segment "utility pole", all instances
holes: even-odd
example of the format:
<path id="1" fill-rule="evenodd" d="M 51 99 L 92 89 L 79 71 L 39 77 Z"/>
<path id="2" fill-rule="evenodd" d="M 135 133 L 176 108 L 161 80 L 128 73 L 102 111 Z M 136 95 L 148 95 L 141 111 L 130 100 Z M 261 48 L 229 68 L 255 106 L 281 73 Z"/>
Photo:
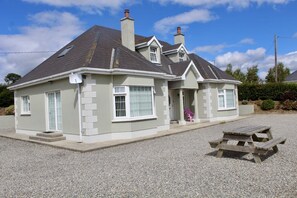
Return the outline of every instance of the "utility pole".
<path id="1" fill-rule="evenodd" d="M 277 60 L 277 36 L 275 33 L 274 38 L 274 42 L 275 56 L 275 82 L 278 82 L 278 75 Z"/>

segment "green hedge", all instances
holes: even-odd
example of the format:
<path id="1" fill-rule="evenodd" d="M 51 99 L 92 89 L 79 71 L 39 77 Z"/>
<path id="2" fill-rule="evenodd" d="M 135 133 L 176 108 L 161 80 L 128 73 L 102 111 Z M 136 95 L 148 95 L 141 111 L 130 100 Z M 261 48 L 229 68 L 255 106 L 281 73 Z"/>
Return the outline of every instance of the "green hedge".
<path id="1" fill-rule="evenodd" d="M 257 100 L 259 99 L 263 100 L 270 99 L 277 101 L 284 101 L 291 98 L 297 97 L 297 83 L 270 83 L 268 84 L 257 84 L 259 85 L 251 84 L 243 84 L 238 86 L 238 94 L 239 100 Z"/>

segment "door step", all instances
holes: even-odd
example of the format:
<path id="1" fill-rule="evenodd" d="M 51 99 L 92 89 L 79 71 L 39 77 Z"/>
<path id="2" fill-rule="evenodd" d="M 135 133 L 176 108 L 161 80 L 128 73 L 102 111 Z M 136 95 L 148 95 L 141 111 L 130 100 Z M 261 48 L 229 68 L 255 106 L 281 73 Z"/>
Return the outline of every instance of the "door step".
<path id="1" fill-rule="evenodd" d="M 52 132 L 44 132 L 40 133 L 37 133 L 36 136 L 29 136 L 29 139 L 38 141 L 49 142 L 53 142 L 57 141 L 66 140 L 66 136 L 65 138 L 62 133 Z"/>

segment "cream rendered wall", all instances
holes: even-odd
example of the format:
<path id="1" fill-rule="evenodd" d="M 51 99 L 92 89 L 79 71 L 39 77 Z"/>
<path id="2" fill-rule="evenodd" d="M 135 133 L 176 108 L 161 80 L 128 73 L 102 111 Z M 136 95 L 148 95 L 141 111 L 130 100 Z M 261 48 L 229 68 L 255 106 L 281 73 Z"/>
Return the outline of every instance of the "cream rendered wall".
<path id="1" fill-rule="evenodd" d="M 152 129 L 165 125 L 169 125 L 168 104 L 168 98 L 167 81 L 144 77 L 120 75 L 116 76 L 92 75 L 92 79 L 96 79 L 96 84 L 93 89 L 98 93 L 95 102 L 98 107 L 96 111 L 97 123 L 94 123 L 94 128 L 98 128 L 98 134 L 118 133 Z M 133 86 L 154 86 L 156 94 L 155 95 L 155 109 L 157 118 L 149 119 L 145 120 L 127 121 L 115 121 L 113 113 L 114 109 L 113 104 L 113 86 L 120 86 L 118 85 Z"/>
<path id="2" fill-rule="evenodd" d="M 138 52 L 148 60 L 150 60 L 149 52 L 149 48 L 148 47 L 144 47 L 144 48 L 137 49 Z"/>
<path id="3" fill-rule="evenodd" d="M 208 116 L 207 112 L 208 108 L 207 107 L 208 102 L 209 102 L 207 98 L 207 88 L 205 84 L 199 84 L 199 89 L 197 95 L 198 93 L 198 118 L 201 119 L 207 119 L 207 114 Z"/>
<path id="4" fill-rule="evenodd" d="M 171 54 L 167 55 L 168 58 L 175 63 L 179 62 L 179 60 L 178 53 L 173 53 L 175 54 Z"/>
<path id="5" fill-rule="evenodd" d="M 232 116 L 237 116 L 238 114 L 238 110 L 237 108 L 230 110 L 218 110 L 218 89 L 235 89 L 237 85 L 231 84 L 224 84 L 204 83 L 206 84 L 202 84 L 199 86 L 200 88 L 198 92 L 198 105 L 199 119 L 206 120 L 220 118 L 226 118 Z M 237 106 L 238 101 L 236 99 L 236 105 L 234 106 L 238 107 Z"/>
<path id="6" fill-rule="evenodd" d="M 189 69 L 189 70 L 186 75 L 186 79 L 185 80 L 175 81 L 171 81 L 169 84 L 169 88 L 172 89 L 197 89 L 199 88 L 196 77 L 193 71 L 191 70 L 193 69 Z"/>
<path id="7" fill-rule="evenodd" d="M 235 106 L 235 109 L 229 110 L 218 110 L 218 89 L 236 89 L 236 85 L 232 84 L 211 84 L 212 93 L 213 109 L 213 113 L 214 117 L 223 117 L 234 116 L 238 115 L 238 98 L 236 94 Z"/>
<path id="8" fill-rule="evenodd" d="M 62 118 L 63 128 L 62 132 L 66 134 L 79 134 L 78 115 L 78 109 L 76 97 L 77 93 L 76 85 L 70 85 L 67 78 L 63 80 L 55 81 L 17 90 L 16 90 L 15 94 L 16 98 L 16 130 L 27 130 L 40 132 L 47 131 L 47 127 L 46 94 L 47 92 L 56 91 L 61 91 L 62 111 Z M 26 95 L 30 96 L 31 115 L 21 115 L 21 96 L 26 96 Z"/>

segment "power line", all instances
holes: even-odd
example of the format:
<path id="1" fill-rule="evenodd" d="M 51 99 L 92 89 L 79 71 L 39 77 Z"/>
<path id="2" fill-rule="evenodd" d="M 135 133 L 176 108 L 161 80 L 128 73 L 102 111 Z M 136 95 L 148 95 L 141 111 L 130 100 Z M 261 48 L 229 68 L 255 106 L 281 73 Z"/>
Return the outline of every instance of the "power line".
<path id="1" fill-rule="evenodd" d="M 287 39 L 295 39 L 293 40 L 297 39 L 297 37 L 295 37 L 289 36 L 291 37 L 287 36 L 278 36 L 278 38 Z"/>
<path id="2" fill-rule="evenodd" d="M 0 51 L 0 54 L 27 54 L 42 53 L 48 53 L 57 52 L 55 51 Z"/>

